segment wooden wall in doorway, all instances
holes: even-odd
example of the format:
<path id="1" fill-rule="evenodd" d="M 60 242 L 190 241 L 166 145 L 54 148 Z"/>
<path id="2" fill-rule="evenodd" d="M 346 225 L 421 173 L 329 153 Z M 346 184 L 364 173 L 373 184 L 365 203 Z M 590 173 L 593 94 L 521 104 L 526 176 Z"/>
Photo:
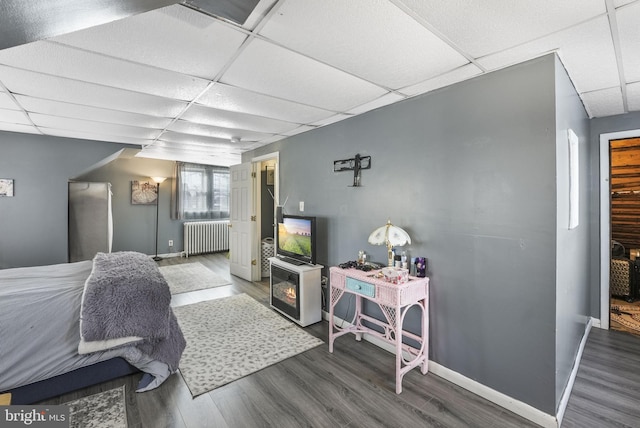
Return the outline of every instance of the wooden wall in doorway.
<path id="1" fill-rule="evenodd" d="M 610 141 L 611 189 L 611 231 L 612 239 L 621 243 L 625 247 L 627 257 L 631 249 L 640 249 L 640 137 L 631 139 L 615 140 Z"/>

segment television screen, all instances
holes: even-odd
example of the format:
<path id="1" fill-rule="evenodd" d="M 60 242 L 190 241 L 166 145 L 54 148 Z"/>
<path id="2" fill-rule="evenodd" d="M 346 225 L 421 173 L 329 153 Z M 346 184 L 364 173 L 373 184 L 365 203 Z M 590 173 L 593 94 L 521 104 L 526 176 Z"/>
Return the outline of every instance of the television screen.
<path id="1" fill-rule="evenodd" d="M 284 215 L 281 223 L 278 224 L 277 243 L 277 249 L 278 255 L 297 260 L 306 263 L 315 264 L 315 217 L 309 217 L 288 215 Z"/>

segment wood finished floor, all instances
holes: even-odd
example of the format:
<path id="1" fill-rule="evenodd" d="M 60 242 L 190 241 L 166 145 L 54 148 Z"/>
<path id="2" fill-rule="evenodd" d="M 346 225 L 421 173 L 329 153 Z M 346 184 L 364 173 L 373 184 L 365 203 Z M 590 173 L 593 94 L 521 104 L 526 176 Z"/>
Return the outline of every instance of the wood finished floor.
<path id="1" fill-rule="evenodd" d="M 179 372 L 172 376 L 160 387 L 153 391 L 137 394 L 135 390 L 140 375 L 132 375 L 81 390 L 44 402 L 48 404 L 57 404 L 125 385 L 127 393 L 127 414 L 129 427 L 227 427 L 231 428 L 274 427 L 349 427 L 532 427 L 536 425 L 433 374 L 422 375 L 417 369 L 405 375 L 402 394 L 395 394 L 393 368 L 394 356 L 365 341 L 357 342 L 347 335 L 337 339 L 333 355 L 328 352 L 328 346 L 320 346 L 279 363 L 193 399 Z M 591 332 L 562 426 L 571 428 L 638 427 L 640 419 L 640 338 L 616 331 L 606 331 L 594 328 Z M 160 261 L 160 265 L 199 261 L 214 272 L 231 280 L 231 285 L 174 296 L 172 304 L 177 306 L 244 292 L 268 306 L 268 283 L 251 283 L 230 275 L 227 260 L 223 253 L 188 258 L 170 258 Z M 327 342 L 328 325 L 323 321 L 304 329 Z"/>

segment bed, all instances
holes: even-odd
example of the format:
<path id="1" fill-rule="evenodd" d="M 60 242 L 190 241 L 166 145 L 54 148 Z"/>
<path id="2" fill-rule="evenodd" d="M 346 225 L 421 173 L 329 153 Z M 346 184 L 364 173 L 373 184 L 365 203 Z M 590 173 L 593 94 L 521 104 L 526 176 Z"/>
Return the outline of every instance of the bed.
<path id="1" fill-rule="evenodd" d="M 86 386 L 138 371 L 144 372 L 137 390 L 141 392 L 157 387 L 176 370 L 186 343 L 170 305 L 171 295 L 167 284 L 156 264 L 146 255 L 134 252 L 118 252 L 109 254 L 98 253 L 93 260 L 57 265 L 0 270 L 0 392 L 12 392 L 12 404 L 29 404 Z"/>

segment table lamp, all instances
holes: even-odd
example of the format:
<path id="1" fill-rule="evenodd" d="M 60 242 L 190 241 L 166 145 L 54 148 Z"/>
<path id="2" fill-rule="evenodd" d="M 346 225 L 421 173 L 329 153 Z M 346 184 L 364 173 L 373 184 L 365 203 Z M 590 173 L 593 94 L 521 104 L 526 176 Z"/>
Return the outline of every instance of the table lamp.
<path id="1" fill-rule="evenodd" d="M 389 219 L 385 225 L 374 230 L 369 236 L 368 241 L 370 244 L 379 245 L 386 245 L 388 250 L 388 266 L 392 267 L 394 263 L 392 249 L 395 246 L 401 246 L 411 243 L 411 239 L 406 231 L 399 227 L 391 224 Z"/>

